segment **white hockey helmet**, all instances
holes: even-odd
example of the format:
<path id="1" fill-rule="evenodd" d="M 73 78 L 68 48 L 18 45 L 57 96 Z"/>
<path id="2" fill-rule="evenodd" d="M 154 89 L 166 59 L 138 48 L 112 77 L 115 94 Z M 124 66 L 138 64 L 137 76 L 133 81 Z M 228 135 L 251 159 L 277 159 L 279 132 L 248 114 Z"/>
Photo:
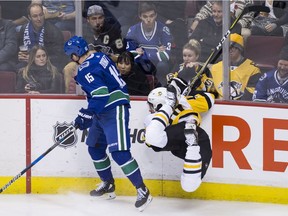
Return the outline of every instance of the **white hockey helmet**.
<path id="1" fill-rule="evenodd" d="M 149 93 L 148 97 L 148 101 L 147 101 L 151 112 L 153 113 L 158 111 L 166 102 L 167 90 L 165 87 L 159 87 L 154 89 Z"/>

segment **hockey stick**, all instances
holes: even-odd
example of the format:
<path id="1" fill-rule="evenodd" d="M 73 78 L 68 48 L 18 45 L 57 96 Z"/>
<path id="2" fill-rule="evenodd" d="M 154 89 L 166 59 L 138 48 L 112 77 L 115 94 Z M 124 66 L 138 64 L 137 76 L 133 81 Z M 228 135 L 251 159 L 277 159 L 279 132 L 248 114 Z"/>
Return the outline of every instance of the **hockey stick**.
<path id="1" fill-rule="evenodd" d="M 18 179 L 31 168 L 37 163 L 45 156 L 55 148 L 59 145 L 66 139 L 73 134 L 73 133 L 77 128 L 73 126 L 70 126 L 65 130 L 61 133 L 65 135 L 61 138 L 42 154 L 29 165 L 24 169 L 17 175 L 12 179 L 4 186 L 0 189 L 0 193 L 1 193 L 5 190 L 13 183 Z"/>
<path id="2" fill-rule="evenodd" d="M 239 15 L 234 21 L 227 32 L 226 32 L 217 46 L 212 51 L 208 58 L 205 62 L 201 68 L 197 73 L 196 76 L 194 76 L 189 85 L 189 90 L 186 91 L 184 95 L 189 95 L 190 92 L 192 88 L 196 82 L 202 75 L 205 71 L 208 65 L 210 64 L 214 64 L 215 62 L 218 58 L 221 53 L 222 49 L 222 47 L 225 41 L 231 33 L 231 32 L 234 28 L 243 15 L 250 12 L 265 12 L 269 13 L 270 11 L 270 9 L 268 7 L 260 5 L 254 5 L 250 6 L 246 6 Z"/>

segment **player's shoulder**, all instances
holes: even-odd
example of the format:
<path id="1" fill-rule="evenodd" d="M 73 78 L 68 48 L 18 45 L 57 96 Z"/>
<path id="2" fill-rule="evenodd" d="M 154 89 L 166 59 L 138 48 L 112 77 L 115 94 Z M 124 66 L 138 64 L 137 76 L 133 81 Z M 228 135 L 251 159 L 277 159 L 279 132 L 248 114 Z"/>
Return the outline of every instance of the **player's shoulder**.
<path id="1" fill-rule="evenodd" d="M 101 60 L 104 55 L 103 53 L 99 52 L 94 52 L 96 53 L 91 53 L 86 59 L 79 67 L 79 71 L 85 71 L 88 67 L 88 70 L 95 69 L 93 68 L 98 68 L 99 64 Z"/>

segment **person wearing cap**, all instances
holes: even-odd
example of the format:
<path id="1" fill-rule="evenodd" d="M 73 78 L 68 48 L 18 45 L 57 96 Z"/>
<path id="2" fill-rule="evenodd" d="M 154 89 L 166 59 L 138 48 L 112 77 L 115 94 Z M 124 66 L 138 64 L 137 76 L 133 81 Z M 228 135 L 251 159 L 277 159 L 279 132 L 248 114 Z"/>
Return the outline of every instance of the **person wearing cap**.
<path id="1" fill-rule="evenodd" d="M 88 22 L 83 24 L 83 37 L 89 45 L 89 50 L 95 50 L 106 54 L 116 63 L 119 55 L 126 50 L 126 44 L 125 44 L 121 34 L 121 27 L 119 23 L 114 20 L 110 18 L 106 18 L 104 11 L 102 7 L 98 5 L 90 5 L 85 13 L 87 21 Z M 77 70 L 77 64 L 74 62 L 70 62 L 64 67 L 63 71 L 65 83 L 65 93 L 76 93 L 76 86 L 73 78 L 76 74 L 75 73 Z"/>
<path id="2" fill-rule="evenodd" d="M 244 48 L 244 44 L 243 37 L 236 33 L 230 35 L 230 47 L 229 51 L 230 57 L 230 99 L 235 100 L 247 100 L 251 101 L 254 90 L 257 83 L 261 75 L 261 71 L 255 64 L 252 60 L 248 59 L 243 56 Z M 220 61 L 212 66 L 210 71 L 214 82 L 215 88 L 218 93 L 218 98 L 222 98 L 223 94 L 223 61 Z"/>
<path id="3" fill-rule="evenodd" d="M 122 53 L 126 49 L 126 45 L 124 43 L 121 33 L 121 26 L 116 22 L 111 22 L 106 18 L 102 7 L 98 5 L 91 5 L 87 11 L 87 23 L 83 25 L 83 36 L 90 46 L 90 48 L 97 50 L 109 55 L 116 63 L 117 59 L 117 56 Z"/>
<path id="4" fill-rule="evenodd" d="M 283 47 L 280 53 L 278 63 L 276 68 L 263 74 L 259 80 L 256 86 L 253 96 L 253 101 L 259 102 L 280 103 L 288 103 L 288 46 L 284 46 L 286 47 Z"/>

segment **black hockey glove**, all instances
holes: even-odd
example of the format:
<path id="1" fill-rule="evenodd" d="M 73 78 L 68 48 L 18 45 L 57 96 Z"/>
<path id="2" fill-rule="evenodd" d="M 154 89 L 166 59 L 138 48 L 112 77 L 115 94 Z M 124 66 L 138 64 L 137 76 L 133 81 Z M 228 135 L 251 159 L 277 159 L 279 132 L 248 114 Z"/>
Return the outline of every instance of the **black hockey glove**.
<path id="1" fill-rule="evenodd" d="M 87 129 L 87 128 L 91 127 L 93 119 L 93 114 L 90 110 L 82 108 L 79 111 L 78 115 L 75 120 L 74 123 L 74 125 L 75 127 L 80 129 L 81 130 Z"/>

